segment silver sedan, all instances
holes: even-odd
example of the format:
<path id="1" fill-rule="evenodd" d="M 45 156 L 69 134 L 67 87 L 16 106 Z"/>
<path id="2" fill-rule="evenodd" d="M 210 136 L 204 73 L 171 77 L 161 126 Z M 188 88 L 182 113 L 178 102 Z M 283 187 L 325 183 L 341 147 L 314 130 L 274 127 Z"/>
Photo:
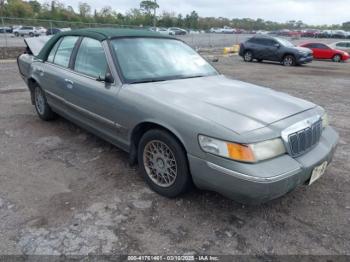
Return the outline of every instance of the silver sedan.
<path id="1" fill-rule="evenodd" d="M 138 163 L 141 173 L 151 188 L 163 196 L 175 197 L 187 191 L 194 185 L 201 189 L 212 190 L 243 203 L 261 203 L 281 196 L 303 184 L 311 184 L 323 175 L 332 158 L 339 136 L 328 123 L 328 118 L 324 109 L 310 102 L 262 87 L 235 80 L 222 75 L 204 59 L 182 41 L 151 31 L 95 28 L 61 33 L 53 37 L 42 48 L 33 43 L 28 44 L 29 53 L 19 57 L 19 69 L 31 92 L 32 101 L 40 118 L 44 120 L 52 120 L 58 115 L 65 117 L 128 152 L 132 163 Z"/>

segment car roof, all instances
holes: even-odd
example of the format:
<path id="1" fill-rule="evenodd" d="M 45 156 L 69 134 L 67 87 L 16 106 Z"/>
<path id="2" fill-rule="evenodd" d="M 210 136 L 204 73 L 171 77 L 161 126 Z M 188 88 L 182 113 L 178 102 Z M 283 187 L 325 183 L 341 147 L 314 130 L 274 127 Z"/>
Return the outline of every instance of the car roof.
<path id="1" fill-rule="evenodd" d="M 255 35 L 251 38 L 250 39 L 258 38 L 261 39 L 269 39 L 278 40 L 278 38 L 276 37 L 271 36 L 267 35 Z"/>
<path id="2" fill-rule="evenodd" d="M 300 45 L 313 44 L 318 44 L 329 45 L 327 43 L 317 42 L 304 42 Z"/>
<path id="3" fill-rule="evenodd" d="M 37 57 L 39 59 L 46 60 L 52 48 L 58 40 L 63 36 L 72 36 L 87 37 L 95 39 L 99 41 L 103 41 L 109 39 L 117 38 L 122 37 L 149 37 L 166 38 L 175 39 L 173 37 L 155 32 L 143 29 L 136 29 L 114 28 L 88 28 L 84 29 L 80 29 L 68 31 L 60 32 L 62 33 L 57 34 L 49 40 L 40 52 Z"/>
<path id="4" fill-rule="evenodd" d="M 138 29 L 115 28 L 88 28 L 86 29 L 82 29 L 72 30 L 68 32 L 62 33 L 65 35 L 80 36 L 84 36 L 93 38 L 97 40 L 102 41 L 108 39 L 116 38 L 121 37 L 153 37 L 172 38 L 169 36 L 162 35 L 156 32 L 149 31 L 142 28 Z"/>

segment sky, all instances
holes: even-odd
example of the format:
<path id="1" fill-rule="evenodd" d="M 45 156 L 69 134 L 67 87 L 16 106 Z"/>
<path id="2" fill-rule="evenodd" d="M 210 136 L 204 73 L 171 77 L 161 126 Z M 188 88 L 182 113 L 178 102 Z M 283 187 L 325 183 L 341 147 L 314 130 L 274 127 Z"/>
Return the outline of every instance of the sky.
<path id="1" fill-rule="evenodd" d="M 178 13 L 187 14 L 194 10 L 202 17 L 211 16 L 215 17 L 238 18 L 250 18 L 254 19 L 259 18 L 266 20 L 281 22 L 285 22 L 289 20 L 301 20 L 306 23 L 315 25 L 330 24 L 340 24 L 350 20 L 350 0 L 156 0 L 160 6 L 159 12 L 165 11 Z M 107 1 L 85 0 L 59 0 L 67 5 L 71 5 L 75 9 L 77 8 L 79 1 L 89 3 L 93 9 L 98 10 L 105 6 L 110 6 L 119 12 L 123 13 L 132 8 L 138 8 L 141 0 L 111 0 Z"/>

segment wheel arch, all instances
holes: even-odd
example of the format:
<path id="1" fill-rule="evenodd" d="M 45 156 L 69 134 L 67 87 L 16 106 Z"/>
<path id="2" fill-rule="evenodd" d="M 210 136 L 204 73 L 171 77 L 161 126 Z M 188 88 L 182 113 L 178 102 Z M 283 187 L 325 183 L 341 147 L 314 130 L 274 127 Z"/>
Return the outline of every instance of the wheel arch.
<path id="1" fill-rule="evenodd" d="M 167 132 L 173 136 L 179 143 L 185 151 L 186 152 L 187 152 L 184 141 L 183 140 L 180 134 L 173 128 L 169 126 L 162 123 L 159 123 L 155 121 L 145 121 L 138 124 L 134 127 L 130 133 L 129 137 L 130 141 L 130 147 L 129 154 L 130 154 L 129 158 L 130 164 L 137 164 L 138 145 L 141 138 L 146 132 L 152 129 L 159 129 Z"/>
<path id="2" fill-rule="evenodd" d="M 335 53 L 332 58 L 334 58 L 336 56 L 340 56 L 342 62 L 343 58 L 343 55 L 340 53 Z"/>
<path id="3" fill-rule="evenodd" d="M 296 55 L 294 53 L 290 52 L 285 52 L 287 53 L 284 53 L 282 57 L 282 62 L 284 58 L 289 55 L 294 57 L 296 60 Z"/>
<path id="4" fill-rule="evenodd" d="M 35 87 L 40 86 L 38 83 L 38 82 L 35 78 L 31 77 L 29 77 L 27 81 L 27 85 L 30 91 L 31 98 L 31 102 L 34 106 L 34 91 Z"/>

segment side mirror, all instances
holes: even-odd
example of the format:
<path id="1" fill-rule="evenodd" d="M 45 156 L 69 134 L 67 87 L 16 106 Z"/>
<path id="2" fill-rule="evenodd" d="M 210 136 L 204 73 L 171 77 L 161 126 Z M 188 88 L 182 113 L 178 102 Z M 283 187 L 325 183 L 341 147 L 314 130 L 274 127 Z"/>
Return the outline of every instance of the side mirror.
<path id="1" fill-rule="evenodd" d="M 107 72 L 109 73 L 106 73 L 105 77 L 102 77 L 100 76 L 95 80 L 99 82 L 112 83 L 114 82 L 114 79 L 111 73 Z"/>
<path id="2" fill-rule="evenodd" d="M 107 72 L 109 73 L 106 73 L 105 80 L 106 83 L 113 83 L 114 81 L 114 79 L 111 73 Z"/>
<path id="3" fill-rule="evenodd" d="M 279 43 L 275 43 L 274 45 L 276 48 L 280 48 L 280 44 Z"/>

